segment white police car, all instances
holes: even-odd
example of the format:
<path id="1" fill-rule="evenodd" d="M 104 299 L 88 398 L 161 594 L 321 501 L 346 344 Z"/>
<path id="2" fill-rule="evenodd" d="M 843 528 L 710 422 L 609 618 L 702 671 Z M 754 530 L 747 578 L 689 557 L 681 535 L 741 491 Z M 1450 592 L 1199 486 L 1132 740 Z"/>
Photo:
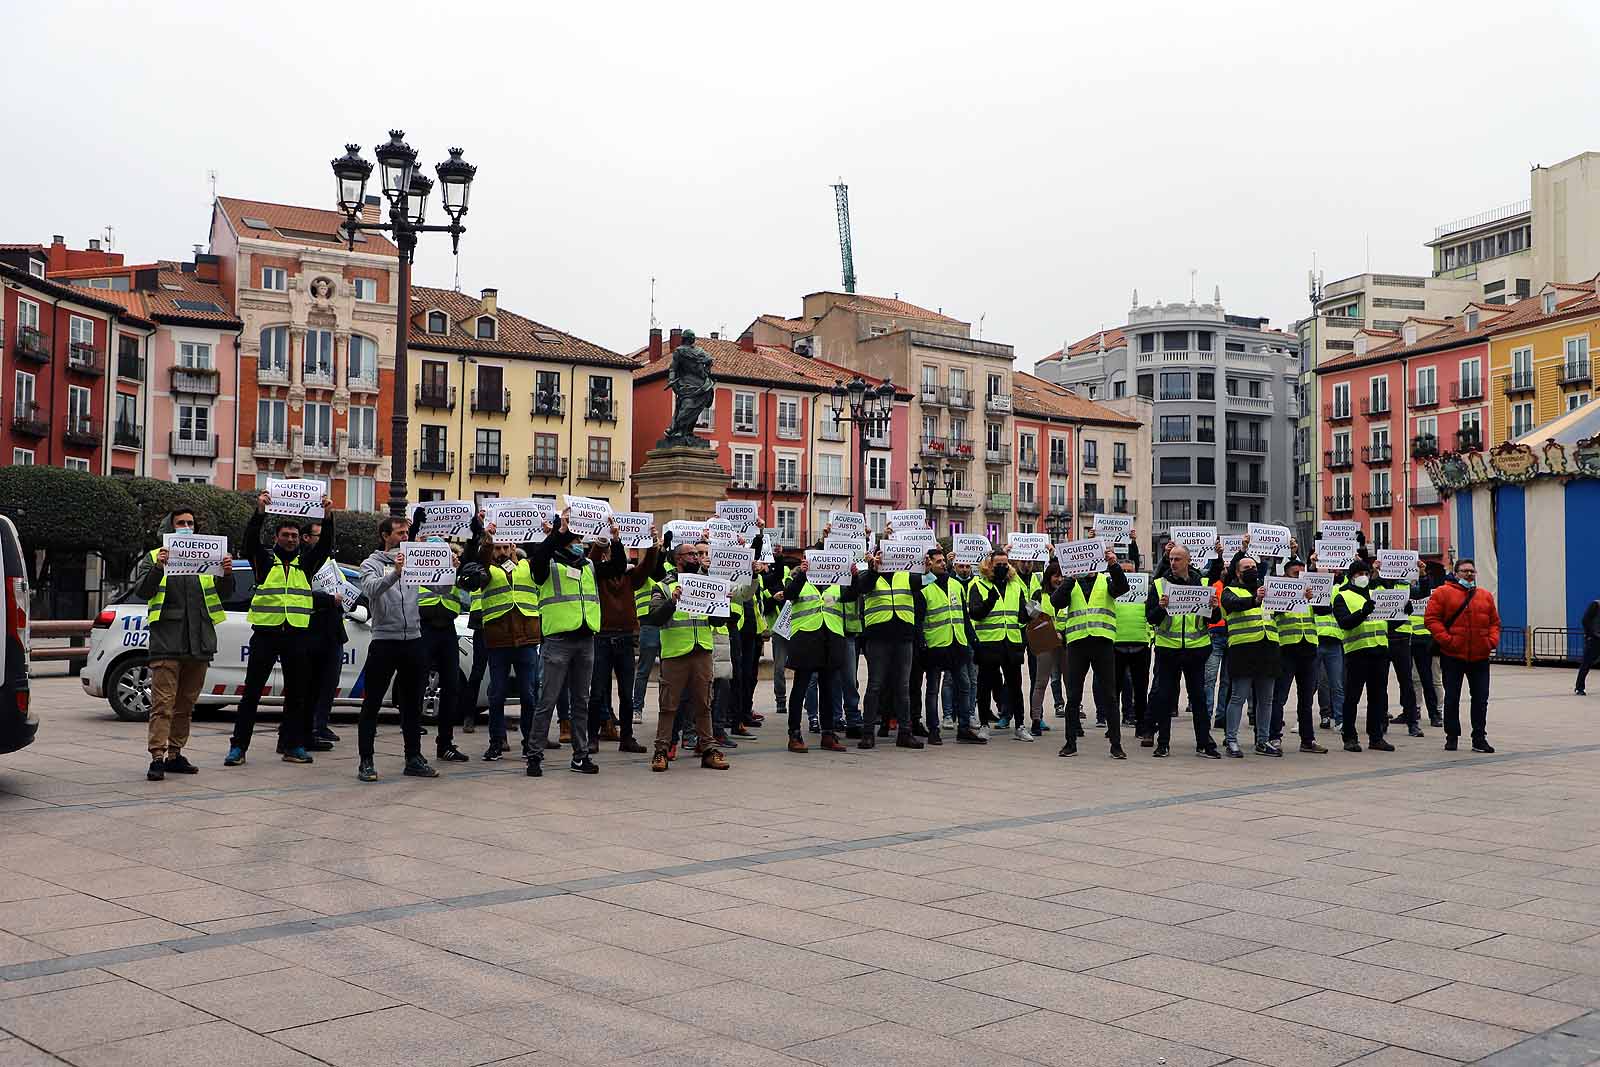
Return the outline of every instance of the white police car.
<path id="1" fill-rule="evenodd" d="M 88 696 L 107 699 L 112 712 L 123 721 L 147 720 L 150 708 L 150 680 L 147 651 L 149 635 L 146 623 L 147 605 L 130 590 L 115 604 L 99 613 L 90 636 L 88 662 L 80 677 Z M 215 710 L 238 702 L 243 693 L 251 629 L 246 617 L 255 581 L 249 563 L 234 562 L 234 594 L 224 605 L 228 619 L 217 627 L 218 652 L 209 666 L 196 708 Z M 338 700 L 358 701 L 365 694 L 363 668 L 371 635 L 365 607 L 360 604 L 346 614 L 347 643 L 337 696 Z M 459 650 L 459 686 L 464 689 L 472 667 L 472 637 L 464 614 L 456 620 Z M 438 717 L 437 675 L 431 671 L 423 702 L 423 719 L 432 722 Z M 284 687 L 280 667 L 274 666 L 264 697 L 281 696 Z M 479 709 L 487 705 L 486 679 L 476 696 Z M 347 578 L 359 585 L 359 571 L 341 566 Z M 394 706 L 393 691 L 385 696 L 385 705 Z"/>

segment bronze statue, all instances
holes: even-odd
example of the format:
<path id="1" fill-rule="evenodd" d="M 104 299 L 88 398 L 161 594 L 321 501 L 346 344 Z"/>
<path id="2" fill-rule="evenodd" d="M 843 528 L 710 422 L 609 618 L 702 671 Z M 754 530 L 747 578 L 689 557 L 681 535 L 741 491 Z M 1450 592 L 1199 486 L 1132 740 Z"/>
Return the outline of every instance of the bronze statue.
<path id="1" fill-rule="evenodd" d="M 692 330 L 685 330 L 681 336 L 681 342 L 673 351 L 666 384 L 675 392 L 676 412 L 665 436 L 657 447 L 687 446 L 692 447 L 709 447 L 709 443 L 695 434 L 695 426 L 702 412 L 713 403 L 715 383 L 710 374 L 713 361 L 709 354 L 696 344 L 696 336 Z"/>

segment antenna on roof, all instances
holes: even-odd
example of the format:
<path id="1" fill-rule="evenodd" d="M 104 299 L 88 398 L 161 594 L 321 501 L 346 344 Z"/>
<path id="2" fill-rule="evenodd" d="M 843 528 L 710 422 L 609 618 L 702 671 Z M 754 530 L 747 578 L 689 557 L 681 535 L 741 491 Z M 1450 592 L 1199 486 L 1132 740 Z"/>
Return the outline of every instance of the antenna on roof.
<path id="1" fill-rule="evenodd" d="M 103 246 L 105 250 L 109 251 L 113 249 L 114 245 L 114 226 L 108 225 L 104 228 L 103 235 Z"/>
<path id="2" fill-rule="evenodd" d="M 652 330 L 657 329 L 659 325 L 656 313 L 656 279 L 653 275 L 650 280 L 650 316 L 649 325 Z"/>
<path id="3" fill-rule="evenodd" d="M 1190 305 L 1195 304 L 1196 287 L 1197 269 L 1191 268 L 1189 272 L 1191 277 L 1191 294 Z"/>
<path id="4" fill-rule="evenodd" d="M 980 314 L 980 317 L 978 325 L 978 339 L 982 340 L 984 323 L 986 317 L 986 312 Z"/>
<path id="5" fill-rule="evenodd" d="M 217 194 L 218 172 L 215 168 L 207 170 L 207 177 L 210 187 L 211 199 L 215 201 Z"/>

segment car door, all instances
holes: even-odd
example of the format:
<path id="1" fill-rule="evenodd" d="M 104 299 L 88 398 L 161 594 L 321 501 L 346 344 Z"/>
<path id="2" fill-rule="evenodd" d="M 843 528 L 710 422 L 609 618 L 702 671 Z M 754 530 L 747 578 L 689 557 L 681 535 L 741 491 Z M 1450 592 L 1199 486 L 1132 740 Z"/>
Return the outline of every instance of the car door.
<path id="1" fill-rule="evenodd" d="M 248 564 L 236 563 L 233 569 L 234 589 L 232 596 L 223 604 L 228 618 L 217 627 L 218 651 L 209 668 L 200 699 L 235 701 L 244 691 L 252 629 L 247 616 L 255 584 L 253 572 Z M 281 696 L 283 692 L 282 668 L 275 664 L 267 682 L 271 696 Z"/>

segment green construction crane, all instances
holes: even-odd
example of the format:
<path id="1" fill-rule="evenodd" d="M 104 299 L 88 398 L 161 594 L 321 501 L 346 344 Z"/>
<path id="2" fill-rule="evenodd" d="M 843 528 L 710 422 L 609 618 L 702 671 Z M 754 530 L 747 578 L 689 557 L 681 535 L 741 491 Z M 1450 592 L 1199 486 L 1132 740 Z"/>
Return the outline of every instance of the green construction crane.
<path id="1" fill-rule="evenodd" d="M 848 187 L 841 178 L 838 184 L 832 185 L 835 193 L 838 227 L 843 269 L 843 288 L 848 293 L 856 293 L 856 277 L 854 269 L 848 195 Z"/>

